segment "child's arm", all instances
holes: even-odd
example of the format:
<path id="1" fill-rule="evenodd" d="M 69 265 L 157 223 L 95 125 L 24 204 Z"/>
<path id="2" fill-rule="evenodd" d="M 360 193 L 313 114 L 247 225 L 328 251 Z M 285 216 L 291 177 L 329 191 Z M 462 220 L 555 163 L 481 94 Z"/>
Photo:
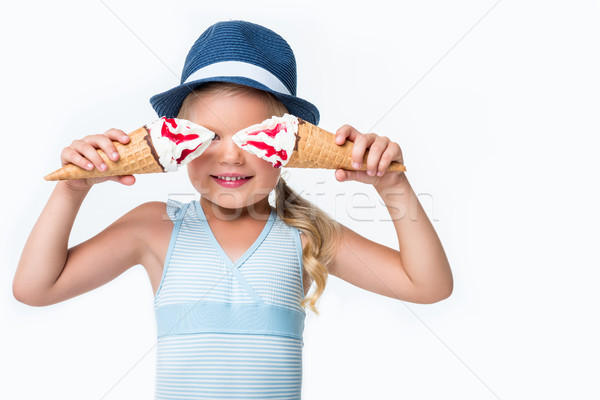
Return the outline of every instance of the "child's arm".
<path id="1" fill-rule="evenodd" d="M 417 303 L 433 303 L 449 297 L 453 288 L 453 279 L 449 263 L 441 243 L 434 229 L 410 184 L 404 172 L 384 172 L 388 165 L 393 161 L 403 162 L 402 152 L 399 146 L 388 139 L 374 134 L 363 134 L 346 124 L 336 132 L 336 144 L 343 144 L 347 138 L 355 143 L 352 159 L 358 163 L 362 161 L 366 149 L 369 148 L 369 156 L 367 160 L 367 171 L 354 171 L 336 170 L 336 177 L 338 181 L 354 180 L 373 185 L 386 205 L 397 233 L 400 252 L 367 239 L 344 226 L 340 247 L 331 267 L 331 273 L 361 288 L 390 297 Z M 382 172 L 381 176 L 376 175 L 378 171 Z"/>
<path id="2" fill-rule="evenodd" d="M 58 182 L 27 240 L 22 253 L 13 282 L 13 293 L 16 299 L 24 303 L 35 306 L 42 306 L 56 303 L 93 289 L 111 280 L 129 267 L 138 263 L 138 236 L 133 232 L 139 225 L 140 206 L 121 218 L 95 237 L 68 250 L 68 240 L 76 216 L 83 201 L 93 184 L 109 180 L 131 185 L 135 181 L 132 176 L 105 178 Z M 98 168 L 103 162 L 96 152 L 96 148 L 101 148 L 108 155 L 116 150 L 111 140 L 118 140 L 122 143 L 127 143 L 128 139 L 123 131 L 112 130 L 103 135 L 94 135 L 75 142 L 60 153 L 63 165 L 72 162 L 83 167 L 90 161 Z"/>

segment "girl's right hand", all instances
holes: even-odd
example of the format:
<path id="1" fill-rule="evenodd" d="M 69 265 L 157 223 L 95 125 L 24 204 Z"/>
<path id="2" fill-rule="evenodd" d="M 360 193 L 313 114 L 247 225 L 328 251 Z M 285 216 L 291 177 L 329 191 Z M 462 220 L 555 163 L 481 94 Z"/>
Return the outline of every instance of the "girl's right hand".
<path id="1" fill-rule="evenodd" d="M 96 149 L 100 149 L 108 156 L 110 160 L 115 161 L 119 160 L 119 155 L 113 143 L 113 140 L 125 144 L 129 142 L 130 138 L 124 131 L 116 129 L 110 129 L 103 134 L 89 135 L 81 139 L 75 140 L 69 146 L 64 148 L 61 153 L 61 160 L 62 166 L 72 163 L 86 170 L 92 170 L 97 167 L 100 171 L 104 171 L 108 168 L 98 153 Z M 133 175 L 125 175 L 121 176 L 114 176 L 62 181 L 64 185 L 74 190 L 89 190 L 94 184 L 112 180 L 129 186 L 134 184 L 136 180 Z"/>

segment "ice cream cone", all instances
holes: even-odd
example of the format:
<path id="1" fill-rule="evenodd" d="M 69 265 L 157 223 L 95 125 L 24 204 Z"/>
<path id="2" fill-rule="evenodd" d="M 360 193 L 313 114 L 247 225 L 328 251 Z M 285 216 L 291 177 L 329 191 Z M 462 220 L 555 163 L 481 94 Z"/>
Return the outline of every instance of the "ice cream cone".
<path id="1" fill-rule="evenodd" d="M 146 127 L 141 127 L 128 135 L 130 138 L 130 142 L 124 145 L 116 141 L 112 141 L 119 154 L 119 160 L 115 162 L 109 159 L 102 150 L 97 149 L 98 153 L 108 167 L 106 171 L 101 171 L 96 168 L 92 170 L 85 170 L 73 164 L 68 164 L 54 172 L 44 177 L 44 179 L 49 181 L 82 179 L 87 178 L 148 173 L 166 172 L 159 162 L 159 158 L 155 150 L 149 133 Z"/>
<path id="2" fill-rule="evenodd" d="M 357 170 L 351 166 L 351 156 L 354 145 L 353 142 L 347 140 L 343 145 L 339 145 L 334 142 L 335 135 L 308 122 L 298 118 L 299 122 L 297 136 L 296 146 L 285 167 L 296 168 L 311 168 Z M 386 171 L 406 171 L 406 167 L 398 162 L 392 162 Z M 364 156 L 363 161 L 359 170 L 365 170 L 368 153 L 368 149 Z"/>

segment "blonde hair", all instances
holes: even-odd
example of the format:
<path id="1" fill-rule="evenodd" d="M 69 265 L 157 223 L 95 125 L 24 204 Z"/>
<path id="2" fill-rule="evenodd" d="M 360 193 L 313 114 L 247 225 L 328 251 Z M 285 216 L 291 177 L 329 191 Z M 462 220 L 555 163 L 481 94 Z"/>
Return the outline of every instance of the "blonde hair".
<path id="1" fill-rule="evenodd" d="M 303 297 L 300 304 L 303 309 L 307 307 L 318 315 L 319 311 L 315 306 L 326 286 L 328 275 L 328 266 L 332 263 L 339 244 L 341 225 L 330 217 L 322 210 L 301 196 L 288 186 L 284 179 L 280 177 L 275 187 L 275 208 L 280 219 L 289 226 L 297 228 L 305 235 L 307 241 L 302 257 L 303 266 L 309 277 L 309 287 L 314 281 L 317 287 L 311 296 Z M 185 98 L 178 114 L 178 118 L 186 118 L 190 108 L 202 94 L 209 94 L 220 93 L 224 95 L 230 95 L 238 93 L 253 93 L 259 95 L 274 116 L 281 116 L 289 111 L 273 94 L 241 85 L 225 82 L 210 82 L 195 89 Z"/>

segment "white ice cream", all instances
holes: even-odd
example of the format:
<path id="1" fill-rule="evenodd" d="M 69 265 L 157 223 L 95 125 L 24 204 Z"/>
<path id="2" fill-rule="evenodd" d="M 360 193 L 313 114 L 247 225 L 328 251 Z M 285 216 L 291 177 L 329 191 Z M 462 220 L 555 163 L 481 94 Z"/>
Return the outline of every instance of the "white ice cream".
<path id="1" fill-rule="evenodd" d="M 232 140 L 241 148 L 273 164 L 274 168 L 286 165 L 294 150 L 299 121 L 295 116 L 289 114 L 285 114 L 281 117 L 273 117 L 262 122 L 244 129 L 233 135 Z"/>
<path id="2" fill-rule="evenodd" d="M 152 142 L 159 157 L 159 161 L 164 168 L 166 172 L 176 171 L 180 165 L 184 165 L 201 155 L 210 144 L 215 135 L 213 132 L 204 127 L 187 120 L 163 117 L 145 126 L 150 132 Z"/>

